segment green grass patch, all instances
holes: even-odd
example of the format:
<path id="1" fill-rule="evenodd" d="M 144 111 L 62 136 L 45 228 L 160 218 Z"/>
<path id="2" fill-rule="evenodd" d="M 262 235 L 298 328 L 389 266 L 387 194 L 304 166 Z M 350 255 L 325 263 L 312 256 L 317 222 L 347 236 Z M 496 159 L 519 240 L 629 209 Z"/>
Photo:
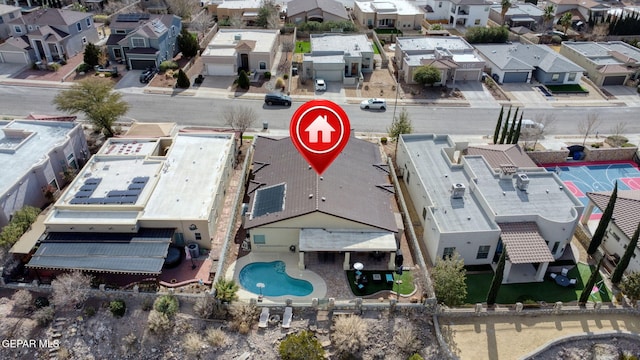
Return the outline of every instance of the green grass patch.
<path id="1" fill-rule="evenodd" d="M 368 281 L 363 290 L 358 290 L 356 283 L 356 276 L 354 270 L 345 271 L 346 273 L 349 285 L 354 295 L 371 295 L 381 291 L 398 291 L 398 285 L 395 281 L 402 280 L 402 284 L 399 287 L 399 291 L 401 295 L 410 295 L 414 290 L 413 278 L 410 271 L 403 271 L 403 275 L 398 275 L 391 271 L 383 271 L 367 270 L 361 271 Z M 386 274 L 392 274 L 394 278 L 394 282 L 395 283 L 386 283 Z M 382 279 L 380 282 L 374 282 L 372 274 L 380 274 Z"/>
<path id="2" fill-rule="evenodd" d="M 311 49 L 310 41 L 296 41 L 295 52 L 296 53 L 308 53 L 312 50 Z"/>
<path id="3" fill-rule="evenodd" d="M 378 34 L 396 34 L 399 36 L 403 36 L 403 32 L 400 30 L 394 28 L 392 29 L 375 29 L 375 32 Z"/>
<path id="4" fill-rule="evenodd" d="M 568 278 L 578 278 L 576 287 L 572 288 L 560 286 L 552 280 L 546 280 L 540 283 L 504 284 L 500 287 L 496 302 L 500 304 L 513 304 L 517 302 L 523 302 L 527 300 L 542 301 L 549 303 L 553 303 L 557 301 L 567 302 L 574 302 L 578 300 L 586 282 L 587 282 L 593 268 L 580 263 L 568 272 Z M 467 276 L 466 280 L 467 288 L 467 297 L 466 302 L 472 304 L 485 302 L 489 287 L 493 278 L 493 274 L 473 274 Z M 611 302 L 611 292 L 605 287 L 598 293 L 591 296 L 590 300 L 594 301 Z M 599 275 L 598 281 L 602 280 Z"/>
<path id="5" fill-rule="evenodd" d="M 380 54 L 380 51 L 376 43 L 374 41 L 373 44 L 373 48 L 374 54 Z"/>
<path id="6" fill-rule="evenodd" d="M 243 135 L 242 138 L 244 140 L 251 140 L 255 137 L 251 135 Z"/>
<path id="7" fill-rule="evenodd" d="M 566 84 L 564 85 L 546 85 L 546 88 L 553 93 L 582 93 L 586 94 L 589 92 L 583 88 L 578 84 Z"/>

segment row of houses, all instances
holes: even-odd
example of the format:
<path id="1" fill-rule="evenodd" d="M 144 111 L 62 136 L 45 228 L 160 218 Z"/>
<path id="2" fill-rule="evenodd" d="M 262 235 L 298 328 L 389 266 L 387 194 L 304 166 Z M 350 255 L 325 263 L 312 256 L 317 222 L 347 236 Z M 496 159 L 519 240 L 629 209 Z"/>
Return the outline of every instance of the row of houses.
<path id="1" fill-rule="evenodd" d="M 45 216 L 39 235 L 18 243 L 11 249 L 41 281 L 47 281 L 61 271 L 82 270 L 106 277 L 126 274 L 129 281 L 158 277 L 171 251 L 192 244 L 219 254 L 211 245 L 222 209 L 236 153 L 235 135 L 205 131 L 178 132 L 174 124 L 145 124 L 140 132 L 135 126 L 127 137 L 109 139 L 94 157 L 86 159 L 86 144 L 80 125 L 68 121 L 27 119 L 2 122 L 1 143 L 14 145 L 2 153 L 5 165 L 13 168 L 2 180 L 2 224 L 24 205 L 41 206 L 44 200 L 40 187 L 50 185 L 61 187 L 64 181 L 56 177 L 63 166 L 82 167 Z M 430 263 L 458 252 L 467 265 L 492 265 L 504 250 L 510 255 L 505 270 L 505 283 L 542 282 L 548 266 L 563 256 L 580 221 L 586 224 L 594 207 L 605 208 L 611 193 L 590 193 L 587 208 L 554 173 L 538 167 L 518 145 L 473 145 L 454 141 L 447 135 L 411 134 L 399 138 L 396 167 L 424 231 L 421 239 Z M 276 138 L 256 137 L 250 173 L 247 177 L 243 227 L 252 253 L 296 253 L 300 270 L 320 254 L 332 254 L 349 270 L 355 253 L 383 253 L 386 268 L 394 269 L 403 227 L 396 205 L 390 169 L 375 143 L 353 138 L 328 170 L 320 176 L 300 156 L 289 138 Z M 638 221 L 638 191 L 620 192 L 604 248 L 612 258 L 620 257 Z M 628 271 L 640 271 L 640 257 L 633 257 Z"/>

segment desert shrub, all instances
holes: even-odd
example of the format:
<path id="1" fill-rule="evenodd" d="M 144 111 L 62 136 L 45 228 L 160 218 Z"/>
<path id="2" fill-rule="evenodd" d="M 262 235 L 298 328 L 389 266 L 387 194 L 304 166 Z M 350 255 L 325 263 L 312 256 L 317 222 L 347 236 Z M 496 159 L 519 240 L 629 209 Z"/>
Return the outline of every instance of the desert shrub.
<path id="1" fill-rule="evenodd" d="M 84 313 L 86 317 L 93 317 L 96 313 L 96 309 L 92 306 L 88 306 L 84 308 Z"/>
<path id="2" fill-rule="evenodd" d="M 153 309 L 169 317 L 173 316 L 177 312 L 179 308 L 179 302 L 176 296 L 170 295 L 163 295 L 156 299 L 153 305 Z"/>
<path id="3" fill-rule="evenodd" d="M 178 88 L 185 89 L 189 88 L 191 84 L 189 79 L 185 72 L 181 69 L 178 72 L 176 87 Z"/>
<path id="4" fill-rule="evenodd" d="M 388 140 L 388 138 L 387 137 L 383 137 L 381 138 L 381 142 L 383 145 L 387 144 Z"/>
<path id="5" fill-rule="evenodd" d="M 332 335 L 332 340 L 337 353 L 342 354 L 357 353 L 366 340 L 367 327 L 365 321 L 358 316 L 341 316 L 336 319 L 334 326 L 335 329 Z"/>
<path id="6" fill-rule="evenodd" d="M 76 68 L 76 72 L 85 72 L 85 73 L 93 69 L 94 68 L 90 65 L 86 63 L 83 63 L 77 66 L 79 67 Z"/>
<path id="7" fill-rule="evenodd" d="M 169 331 L 173 326 L 172 322 L 167 315 L 161 312 L 154 310 L 152 310 L 149 315 L 147 325 L 149 330 L 154 333 L 159 334 Z"/>
<path id="8" fill-rule="evenodd" d="M 230 306 L 229 311 L 232 317 L 231 328 L 236 331 L 242 334 L 246 334 L 250 330 L 251 326 L 257 315 L 257 307 L 254 305 L 243 303 L 235 303 Z"/>
<path id="9" fill-rule="evenodd" d="M 422 356 L 420 354 L 416 353 L 412 355 L 407 359 L 410 360 L 424 360 Z"/>
<path id="10" fill-rule="evenodd" d="M 266 80 L 270 80 L 270 79 L 272 75 L 269 71 L 268 71 L 264 73 L 264 79 Z"/>
<path id="11" fill-rule="evenodd" d="M 562 41 L 562 37 L 558 35 L 553 35 L 551 38 L 551 42 L 554 44 L 560 44 Z"/>
<path id="12" fill-rule="evenodd" d="M 218 319 L 226 317 L 226 310 L 223 304 L 218 300 L 210 296 L 205 296 L 197 299 L 194 305 L 194 313 L 199 317 L 203 319 L 217 318 Z"/>
<path id="13" fill-rule="evenodd" d="M 49 301 L 46 297 L 40 296 L 36 298 L 34 302 L 36 308 L 39 309 L 44 307 L 49 306 Z"/>
<path id="14" fill-rule="evenodd" d="M 210 328 L 206 330 L 206 336 L 207 340 L 212 347 L 217 348 L 223 347 L 226 343 L 227 337 L 224 331 L 220 329 Z"/>
<path id="15" fill-rule="evenodd" d="M 150 298 L 146 298 L 142 301 L 141 305 L 141 309 L 144 311 L 150 311 L 153 307 L 153 302 Z"/>
<path id="16" fill-rule="evenodd" d="M 122 350 L 125 355 L 127 355 L 135 351 L 138 340 L 137 336 L 133 333 L 131 333 L 122 338 Z"/>
<path id="17" fill-rule="evenodd" d="M 224 303 L 228 303 L 233 301 L 237 299 L 237 292 L 239 288 L 238 284 L 233 280 L 219 279 L 214 285 L 216 292 L 216 298 Z"/>
<path id="18" fill-rule="evenodd" d="M 637 146 L 631 143 L 625 143 L 620 146 L 622 147 L 635 147 Z"/>
<path id="19" fill-rule="evenodd" d="M 290 77 L 289 76 L 288 74 L 283 74 L 283 79 L 286 80 Z"/>
<path id="20" fill-rule="evenodd" d="M 250 80 L 248 75 L 246 71 L 242 70 L 240 70 L 238 77 L 236 80 L 237 86 L 241 89 L 249 89 L 250 85 Z"/>
<path id="21" fill-rule="evenodd" d="M 68 306 L 78 306 L 83 304 L 88 297 L 92 279 L 92 277 L 76 271 L 76 272 L 62 274 L 52 281 L 52 303 L 57 306 L 63 307 Z"/>
<path id="22" fill-rule="evenodd" d="M 71 353 L 69 349 L 65 347 L 60 347 L 57 352 L 57 359 L 62 360 L 66 360 L 71 359 Z"/>
<path id="23" fill-rule="evenodd" d="M 117 317 L 121 317 L 125 314 L 126 310 L 126 305 L 124 301 L 125 300 L 118 299 L 111 301 L 109 305 L 109 309 L 113 316 Z"/>
<path id="24" fill-rule="evenodd" d="M 173 70 L 178 69 L 178 64 L 175 62 L 170 60 L 166 60 L 160 63 L 159 70 L 162 72 L 164 72 L 170 69 Z"/>
<path id="25" fill-rule="evenodd" d="M 285 86 L 285 82 L 283 78 L 279 78 L 276 80 L 275 87 L 276 88 L 280 89 L 281 88 L 283 89 Z"/>
<path id="26" fill-rule="evenodd" d="M 35 311 L 33 315 L 33 319 L 37 322 L 37 324 L 41 326 L 45 326 L 49 324 L 53 320 L 55 313 L 54 309 L 50 306 L 46 306 L 39 309 Z"/>
<path id="27" fill-rule="evenodd" d="M 27 290 L 23 289 L 14 293 L 11 298 L 13 302 L 13 308 L 16 312 L 21 313 L 25 313 L 32 307 L 33 303 L 33 295 Z"/>
<path id="28" fill-rule="evenodd" d="M 199 334 L 191 332 L 187 334 L 184 339 L 182 345 L 185 352 L 192 358 L 198 354 L 202 351 L 203 347 L 205 347 L 205 342 Z"/>
<path id="29" fill-rule="evenodd" d="M 94 22 L 103 23 L 107 23 L 105 22 L 109 21 L 109 16 L 105 14 L 95 14 L 97 15 L 93 15 L 93 18 Z"/>
<path id="30" fill-rule="evenodd" d="M 413 327 L 407 325 L 407 326 L 399 328 L 394 337 L 395 343 L 399 350 L 406 353 L 413 353 L 419 350 L 422 345 Z"/>
<path id="31" fill-rule="evenodd" d="M 596 148 L 596 149 L 602 147 L 603 144 L 601 143 L 595 143 L 591 144 L 591 147 Z"/>
<path id="32" fill-rule="evenodd" d="M 280 343 L 278 350 L 280 355 L 283 360 L 320 360 L 324 359 L 324 350 L 316 337 L 309 331 L 304 330 L 298 333 L 290 334 Z"/>

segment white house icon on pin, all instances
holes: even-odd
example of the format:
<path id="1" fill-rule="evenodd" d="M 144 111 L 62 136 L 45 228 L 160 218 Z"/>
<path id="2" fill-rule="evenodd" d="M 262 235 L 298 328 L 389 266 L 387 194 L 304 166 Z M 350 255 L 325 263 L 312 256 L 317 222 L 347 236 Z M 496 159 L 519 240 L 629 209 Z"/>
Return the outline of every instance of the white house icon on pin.
<path id="1" fill-rule="evenodd" d="M 323 116 L 318 116 L 304 131 L 308 133 L 309 141 L 311 143 L 318 143 L 318 133 L 322 133 L 322 143 L 331 143 L 331 132 L 337 131 L 328 123 L 326 114 Z"/>

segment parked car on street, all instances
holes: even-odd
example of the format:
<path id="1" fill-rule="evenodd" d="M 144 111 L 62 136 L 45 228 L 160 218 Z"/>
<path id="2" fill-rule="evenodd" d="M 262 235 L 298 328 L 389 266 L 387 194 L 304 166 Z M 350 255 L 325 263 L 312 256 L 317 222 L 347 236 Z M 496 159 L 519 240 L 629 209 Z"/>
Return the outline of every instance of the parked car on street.
<path id="1" fill-rule="evenodd" d="M 292 103 L 291 97 L 287 95 L 279 93 L 270 93 L 265 96 L 265 104 L 269 105 L 270 106 L 275 105 L 279 105 L 290 106 Z"/>
<path id="2" fill-rule="evenodd" d="M 325 91 L 327 90 L 327 86 L 325 81 L 323 79 L 319 79 L 319 78 L 315 80 L 315 91 Z"/>
<path id="3" fill-rule="evenodd" d="M 384 111 L 387 108 L 386 99 L 373 98 L 362 101 L 360 104 L 360 108 L 365 110 L 369 110 L 372 109 Z"/>
<path id="4" fill-rule="evenodd" d="M 154 76 L 157 72 L 157 69 L 154 67 L 148 67 L 140 76 L 139 81 L 144 84 L 149 83 Z"/>

